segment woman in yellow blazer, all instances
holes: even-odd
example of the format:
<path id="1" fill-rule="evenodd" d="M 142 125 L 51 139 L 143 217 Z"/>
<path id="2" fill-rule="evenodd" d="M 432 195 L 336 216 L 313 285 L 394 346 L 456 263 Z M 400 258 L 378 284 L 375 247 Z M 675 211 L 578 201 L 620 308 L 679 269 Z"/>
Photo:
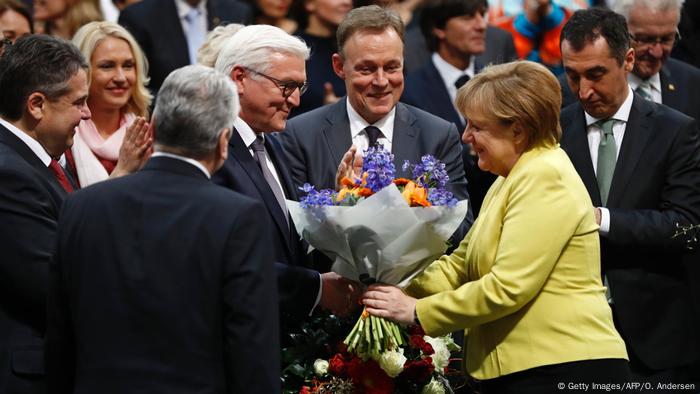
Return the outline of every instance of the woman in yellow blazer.
<path id="1" fill-rule="evenodd" d="M 454 252 L 435 261 L 403 291 L 393 286 L 373 285 L 362 298 L 371 314 L 406 324 L 419 323 L 428 335 L 437 336 L 461 329 L 466 329 L 466 370 L 473 377 L 482 381 L 482 393 L 550 393 L 560 390 L 559 382 L 568 383 L 623 383 L 629 378 L 625 345 L 615 329 L 601 280 L 599 239 L 593 206 L 585 187 L 564 151 L 558 147 L 561 130 L 559 124 L 561 97 L 558 81 L 544 66 L 531 62 L 523 61 L 488 67 L 457 92 L 457 105 L 469 121 L 463 137 L 479 155 L 478 166 L 499 176 L 487 194 L 477 219 L 470 231 Z"/>

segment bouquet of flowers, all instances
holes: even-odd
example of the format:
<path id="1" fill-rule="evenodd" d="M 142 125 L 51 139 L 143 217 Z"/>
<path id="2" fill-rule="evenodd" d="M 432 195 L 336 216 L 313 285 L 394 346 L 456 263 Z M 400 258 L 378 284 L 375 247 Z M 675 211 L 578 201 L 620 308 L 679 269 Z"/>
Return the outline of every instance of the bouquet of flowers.
<path id="1" fill-rule="evenodd" d="M 464 219 L 468 208 L 467 201 L 458 202 L 445 188 L 448 178 L 443 164 L 430 155 L 424 156 L 418 164 L 404 163 L 403 170 L 412 172 L 413 179 L 396 178 L 392 154 L 379 147 L 366 150 L 360 179 L 343 178 L 341 191 L 319 190 L 307 184 L 301 188 L 308 194 L 297 203 L 288 200 L 288 207 L 298 231 L 310 244 L 334 260 L 332 270 L 344 276 L 368 284 L 378 281 L 401 286 L 406 284 L 428 264 L 445 251 L 446 241 Z M 430 365 L 433 356 L 428 347 L 415 346 L 418 341 L 403 328 L 390 321 L 372 316 L 364 311 L 343 342 L 343 349 L 327 362 L 331 365 L 347 365 L 348 370 L 329 366 L 330 376 L 339 384 L 350 377 L 353 385 L 357 385 L 359 377 L 378 375 L 393 382 L 393 378 L 411 376 L 418 365 Z M 414 390 L 401 392 L 419 392 L 429 385 L 450 388 L 431 371 L 419 375 L 421 379 L 403 379 L 413 385 Z M 326 387 L 321 375 L 316 375 L 317 388 Z M 332 390 L 315 392 L 344 392 L 334 385 Z M 446 365 L 438 364 L 437 371 L 442 371 Z M 394 392 L 390 390 L 366 392 Z M 444 392 L 436 389 L 428 392 Z"/>

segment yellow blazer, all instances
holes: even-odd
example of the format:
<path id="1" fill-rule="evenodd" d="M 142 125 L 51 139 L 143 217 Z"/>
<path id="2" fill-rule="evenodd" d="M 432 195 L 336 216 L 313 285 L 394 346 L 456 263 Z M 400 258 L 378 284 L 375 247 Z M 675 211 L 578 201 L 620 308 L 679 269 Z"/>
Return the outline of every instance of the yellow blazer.
<path id="1" fill-rule="evenodd" d="M 476 222 L 454 253 L 443 256 L 432 264 L 406 288 L 406 292 L 418 298 L 416 310 L 419 319 L 428 336 L 442 335 L 460 329 L 466 330 L 466 371 L 476 379 L 489 379 L 539 366 L 582 360 L 610 358 L 628 359 L 624 343 L 614 327 L 611 310 L 605 298 L 605 289 L 601 282 L 599 236 L 589 195 L 566 154 L 558 147 L 534 148 L 521 156 L 507 177 L 499 177 L 487 194 Z"/>

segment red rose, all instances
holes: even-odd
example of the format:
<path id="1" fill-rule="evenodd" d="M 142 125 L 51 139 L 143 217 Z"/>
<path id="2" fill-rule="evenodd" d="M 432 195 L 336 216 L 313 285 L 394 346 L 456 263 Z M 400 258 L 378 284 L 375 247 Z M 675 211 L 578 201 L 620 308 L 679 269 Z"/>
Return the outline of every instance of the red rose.
<path id="1" fill-rule="evenodd" d="M 425 333 L 423 329 L 420 325 L 412 325 L 408 327 L 407 326 L 407 330 L 409 334 L 409 335 L 414 336 L 412 335 L 417 335 L 421 337 L 422 337 L 426 334 Z"/>
<path id="2" fill-rule="evenodd" d="M 307 386 L 303 386 L 299 392 L 299 394 L 311 394 L 310 388 Z"/>
<path id="3" fill-rule="evenodd" d="M 431 344 L 427 342 L 424 342 L 420 349 L 423 353 L 424 355 L 428 356 L 434 354 L 434 350 Z"/>
<path id="4" fill-rule="evenodd" d="M 424 348 L 423 347 L 426 343 L 422 335 L 411 335 L 409 338 L 409 346 L 413 348 L 420 349 Z"/>
<path id="5" fill-rule="evenodd" d="M 329 361 L 329 366 L 328 368 L 331 373 L 332 374 L 339 377 L 348 377 L 347 372 L 347 367 L 346 363 L 343 358 L 343 357 L 340 353 L 336 353 Z"/>
<path id="6" fill-rule="evenodd" d="M 400 375 L 401 378 L 404 378 L 413 382 L 420 384 L 427 382 L 434 370 L 434 367 L 432 363 L 432 359 L 429 357 L 423 358 L 425 359 L 414 361 L 408 361 L 405 363 L 403 372 Z"/>
<path id="7" fill-rule="evenodd" d="M 381 368 L 378 363 L 373 360 L 369 360 L 365 362 L 358 358 L 353 358 L 348 365 L 348 372 L 357 390 L 362 393 L 369 394 L 392 394 L 394 391 L 394 382 Z"/>

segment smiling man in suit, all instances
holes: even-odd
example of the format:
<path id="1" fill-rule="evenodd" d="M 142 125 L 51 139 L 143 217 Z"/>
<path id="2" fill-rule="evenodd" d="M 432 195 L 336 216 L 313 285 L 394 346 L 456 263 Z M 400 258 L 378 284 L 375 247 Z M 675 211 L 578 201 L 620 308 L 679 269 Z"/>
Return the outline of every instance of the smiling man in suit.
<path id="1" fill-rule="evenodd" d="M 351 10 L 337 30 L 339 52 L 332 56 L 334 71 L 345 81 L 347 96 L 335 103 L 298 116 L 288 122 L 286 130 L 280 135 L 289 161 L 296 187 L 308 182 L 318 188 L 336 188 L 338 169 L 340 162 L 351 163 L 351 155 L 344 155 L 353 144 L 360 152 L 371 145 L 381 144 L 394 154 L 397 165 L 397 176 L 410 177 L 409 173 L 401 171 L 400 166 L 406 159 L 416 164 L 423 155 L 431 154 L 444 163 L 450 179 L 447 187 L 460 201 L 468 197 L 462 162 L 460 138 L 455 125 L 419 109 L 399 102 L 404 89 L 403 62 L 403 39 L 404 27 L 399 15 L 374 5 Z M 473 221 L 470 210 L 451 240 L 452 245 L 458 245 Z"/>
<path id="2" fill-rule="evenodd" d="M 318 306 L 343 314 L 355 307 L 360 288 L 335 273 L 319 273 L 311 268 L 310 260 L 286 208 L 285 199 L 296 200 L 297 188 L 292 181 L 279 143 L 271 133 L 283 130 L 291 109 L 299 105 L 301 94 L 307 89 L 305 62 L 309 55 L 309 49 L 301 40 L 275 27 L 267 25 L 254 25 L 242 28 L 226 43 L 217 60 L 215 67 L 233 80 L 237 87 L 241 106 L 240 114 L 233 123 L 234 129 L 230 144 L 231 153 L 222 168 L 213 176 L 214 182 L 264 203 L 272 227 L 268 229 L 273 235 L 270 247 L 274 251 L 280 296 L 279 309 L 284 331 L 293 328 Z"/>
<path id="3" fill-rule="evenodd" d="M 252 10 L 248 4 L 234 0 L 144 0 L 129 6 L 119 13 L 119 23 L 129 30 L 143 50 L 148 60 L 150 80 L 149 89 L 156 94 L 167 75 L 175 69 L 190 64 L 196 64 L 196 52 L 204 42 L 208 31 L 221 24 L 230 23 L 248 24 L 252 22 Z"/>
<path id="4" fill-rule="evenodd" d="M 587 188 L 600 229 L 602 267 L 617 328 L 627 345 L 634 381 L 655 382 L 688 382 L 692 377 L 689 366 L 698 356 L 697 313 L 691 296 L 692 284 L 682 262 L 687 251 L 684 237 L 674 237 L 677 227 L 700 223 L 700 146 L 696 121 L 680 112 L 644 99 L 632 91 L 627 82 L 627 75 L 634 67 L 634 50 L 629 45 L 629 35 L 624 17 L 608 10 L 594 8 L 575 12 L 562 31 L 561 46 L 568 85 L 580 100 L 564 109 L 561 116 L 563 134 L 561 145 L 568 154 Z"/>
<path id="5" fill-rule="evenodd" d="M 66 201 L 61 212 L 56 257 L 51 266 L 47 351 L 48 393 L 180 393 L 271 393 L 279 391 L 279 354 L 275 280 L 269 275 L 273 262 L 268 231 L 261 203 L 213 184 L 208 177 L 227 159 L 230 126 L 238 109 L 235 87 L 226 76 L 201 65 L 179 68 L 166 78 L 154 112 L 155 152 L 143 169 L 132 175 L 94 185 L 72 194 Z"/>
<path id="6" fill-rule="evenodd" d="M 45 393 L 44 342 L 49 263 L 54 253 L 59 210 L 67 194 L 74 187 L 57 160 L 72 143 L 75 128 L 82 119 L 89 119 L 90 113 L 86 103 L 88 93 L 87 64 L 78 49 L 66 41 L 48 36 L 37 35 L 19 38 L 0 58 L 0 159 L 0 284 L 0 392 L 22 394 Z"/>

